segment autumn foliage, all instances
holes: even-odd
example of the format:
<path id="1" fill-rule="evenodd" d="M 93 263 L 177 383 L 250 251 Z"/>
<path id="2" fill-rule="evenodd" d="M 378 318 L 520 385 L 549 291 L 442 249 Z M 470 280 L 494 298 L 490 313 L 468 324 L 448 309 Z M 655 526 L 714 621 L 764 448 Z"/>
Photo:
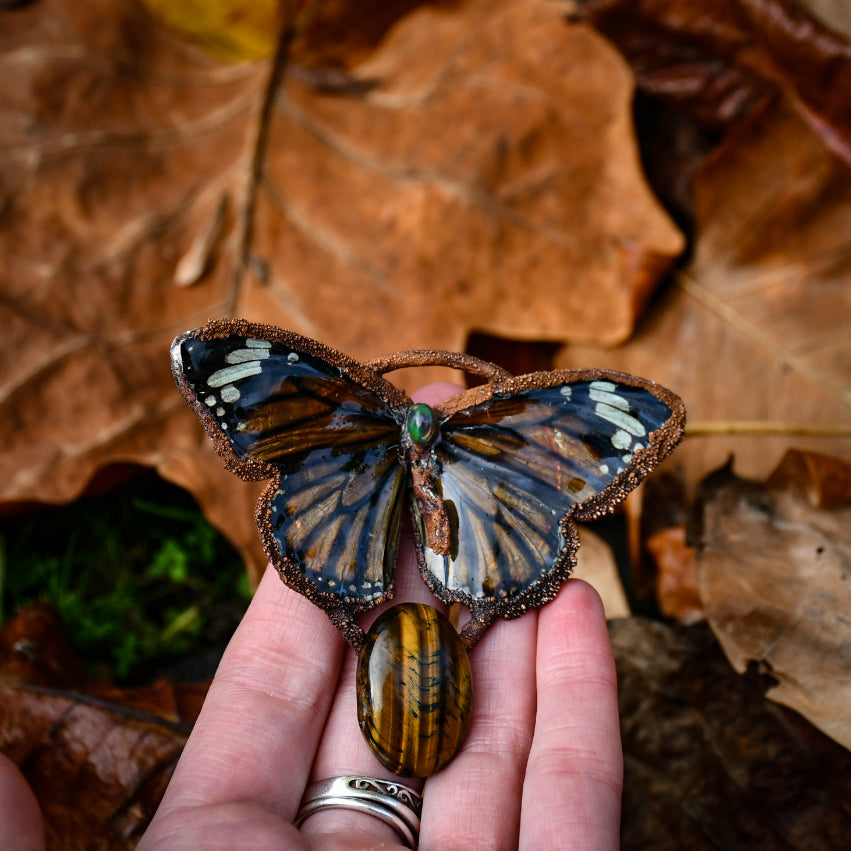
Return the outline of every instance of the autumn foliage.
<path id="1" fill-rule="evenodd" d="M 627 596 L 606 546 L 589 535 L 583 571 L 600 578 L 618 658 L 627 774 L 622 843 L 633 848 L 833 848 L 849 835 L 851 779 L 851 609 L 848 462 L 851 452 L 849 297 L 851 265 L 851 16 L 844 5 L 816 0 L 587 0 L 277 3 L 193 2 L 39 0 L 0 6 L 0 412 L 5 440 L 0 462 L 0 505 L 7 511 L 72 501 L 107 467 L 130 463 L 149 467 L 192 492 L 258 577 L 263 559 L 251 513 L 257 490 L 226 473 L 172 384 L 167 349 L 173 336 L 212 317 L 240 316 L 297 330 L 362 360 L 408 348 L 470 350 L 515 370 L 591 366 L 645 375 L 682 395 L 690 416 L 687 440 L 646 489 L 656 497 L 627 507 L 634 567 Z M 45 609 L 6 623 L 0 645 L 0 747 L 20 765 L 41 797 L 51 848 L 132 848 L 160 798 L 204 690 L 165 682 L 129 693 L 87 677 Z M 397 376 L 407 390 L 446 374 L 429 369 Z M 654 622 L 629 615 L 627 597 L 662 616 Z"/>

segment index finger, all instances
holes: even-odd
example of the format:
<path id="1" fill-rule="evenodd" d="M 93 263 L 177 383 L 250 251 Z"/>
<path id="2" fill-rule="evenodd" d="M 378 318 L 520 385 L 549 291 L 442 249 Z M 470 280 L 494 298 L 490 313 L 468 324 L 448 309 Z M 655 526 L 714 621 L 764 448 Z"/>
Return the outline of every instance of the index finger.
<path id="1" fill-rule="evenodd" d="M 333 697 L 341 663 L 344 643 L 324 612 L 303 597 L 282 584 L 272 567 L 266 570 L 246 614 L 228 646 L 156 817 L 161 818 L 173 810 L 238 801 L 257 805 L 291 821 L 295 816 Z"/>

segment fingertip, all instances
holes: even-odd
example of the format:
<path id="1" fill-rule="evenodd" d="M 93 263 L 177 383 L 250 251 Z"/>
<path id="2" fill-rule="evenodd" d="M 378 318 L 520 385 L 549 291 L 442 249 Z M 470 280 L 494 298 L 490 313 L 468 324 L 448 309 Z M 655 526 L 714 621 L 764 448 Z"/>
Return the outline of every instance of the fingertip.
<path id="1" fill-rule="evenodd" d="M 283 585 L 273 569 L 268 567 L 238 628 L 228 646 L 157 816 L 185 807 L 190 808 L 221 804 L 235 799 L 261 806 L 288 817 L 296 812 L 333 697 L 343 656 L 343 642 L 325 614 L 310 601 Z"/>
<path id="2" fill-rule="evenodd" d="M 414 401 L 431 405 L 439 403 L 461 392 L 465 389 L 462 385 L 456 383 L 443 381 L 428 384 L 420 388 L 412 394 L 412 398 Z"/>
<path id="3" fill-rule="evenodd" d="M 556 598 L 539 611 L 537 670 L 547 672 L 548 677 L 577 682 L 587 678 L 603 687 L 616 691 L 616 678 L 613 656 L 603 602 L 599 594 L 589 583 L 579 579 L 569 579 Z"/>
<path id="4" fill-rule="evenodd" d="M 583 579 L 568 579 L 554 600 L 541 609 L 540 613 L 545 629 L 553 628 L 558 629 L 569 624 L 575 630 L 579 627 L 588 638 L 597 639 L 604 633 L 608 644 L 608 637 L 604 604 L 597 590 Z"/>

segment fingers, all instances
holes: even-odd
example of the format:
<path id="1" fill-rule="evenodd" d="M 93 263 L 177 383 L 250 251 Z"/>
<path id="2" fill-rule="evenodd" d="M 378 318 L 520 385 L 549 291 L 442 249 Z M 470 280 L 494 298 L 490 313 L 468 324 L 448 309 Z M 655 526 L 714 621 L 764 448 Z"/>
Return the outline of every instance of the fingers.
<path id="1" fill-rule="evenodd" d="M 427 782 L 420 838 L 421 849 L 516 848 L 519 834 L 521 848 L 578 847 L 617 848 L 622 767 L 613 662 L 601 604 L 595 592 L 582 582 L 570 581 L 554 602 L 517 620 L 494 624 L 472 654 L 474 708 L 468 739 L 454 761 Z M 168 823 L 214 813 L 220 825 L 253 821 L 279 847 L 333 847 L 344 838 L 354 847 L 401 847 L 391 827 L 357 810 L 323 810 L 311 816 L 297 833 L 291 825 L 308 782 L 355 774 L 395 780 L 367 747 L 356 722 L 355 654 L 346 648 L 323 612 L 291 590 L 270 570 L 265 576 L 245 617 L 226 654 L 151 831 L 166 841 L 139 846 L 178 848 Z M 415 600 L 436 604 L 419 577 L 410 536 L 401 541 L 396 601 Z M 458 389 L 445 384 L 429 386 L 415 398 L 433 405 Z M 419 789 L 421 782 L 406 780 L 405 784 Z M 366 629 L 376 613 L 362 620 Z"/>
<path id="2" fill-rule="evenodd" d="M 164 818 L 170 811 L 237 801 L 271 811 L 291 820 L 296 814 L 339 676 L 343 642 L 323 612 L 301 596 L 284 586 L 272 568 L 266 571 L 245 616 L 228 647 L 156 818 Z"/>
<path id="3" fill-rule="evenodd" d="M 568 581 L 557 598 L 540 611 L 538 619 L 537 684 L 538 703 L 534 739 L 526 772 L 519 848 L 526 849 L 565 847 L 588 849 L 617 849 L 623 767 L 620 740 L 614 663 L 601 602 L 593 588 L 578 580 Z"/>
<path id="4" fill-rule="evenodd" d="M 529 614 L 517 620 L 496 622 L 471 653 L 473 674 L 474 706 L 471 727 L 462 751 L 446 768 L 426 782 L 420 849 L 516 849 L 524 775 L 535 722 L 535 673 L 536 615 Z"/>
<path id="5" fill-rule="evenodd" d="M 40 809 L 34 794 L 16 765 L 6 755 L 0 754 L 0 848 L 18 849 L 16 851 L 43 851 L 45 844 L 44 831 Z"/>

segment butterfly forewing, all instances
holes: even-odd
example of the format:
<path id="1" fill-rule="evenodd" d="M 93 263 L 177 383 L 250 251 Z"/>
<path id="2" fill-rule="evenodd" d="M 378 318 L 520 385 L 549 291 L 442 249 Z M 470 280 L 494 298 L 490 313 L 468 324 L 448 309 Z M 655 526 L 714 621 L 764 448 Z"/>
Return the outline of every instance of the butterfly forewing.
<path id="1" fill-rule="evenodd" d="M 508 394 L 496 392 L 488 401 L 456 412 L 441 425 L 441 439 L 434 448 L 434 474 L 452 526 L 450 553 L 440 556 L 425 546 L 425 566 L 439 588 L 446 588 L 448 597 L 472 601 L 487 599 L 510 601 L 521 596 L 573 555 L 573 545 L 566 542 L 563 518 L 569 514 L 598 514 L 609 510 L 644 474 L 659 451 L 659 435 L 682 427 L 675 397 L 644 382 L 633 384 L 607 376 L 569 381 L 549 387 L 533 387 Z"/>
<path id="2" fill-rule="evenodd" d="M 289 580 L 300 576 L 322 594 L 332 595 L 358 609 L 370 608 L 388 595 L 393 581 L 405 471 L 399 456 L 400 425 L 391 404 L 347 375 L 346 370 L 306 350 L 296 335 L 277 341 L 230 333 L 219 337 L 195 332 L 177 339 L 171 356 L 180 386 L 233 471 L 246 478 L 274 479 L 258 508 L 258 520 L 269 557 L 287 572 Z"/>

